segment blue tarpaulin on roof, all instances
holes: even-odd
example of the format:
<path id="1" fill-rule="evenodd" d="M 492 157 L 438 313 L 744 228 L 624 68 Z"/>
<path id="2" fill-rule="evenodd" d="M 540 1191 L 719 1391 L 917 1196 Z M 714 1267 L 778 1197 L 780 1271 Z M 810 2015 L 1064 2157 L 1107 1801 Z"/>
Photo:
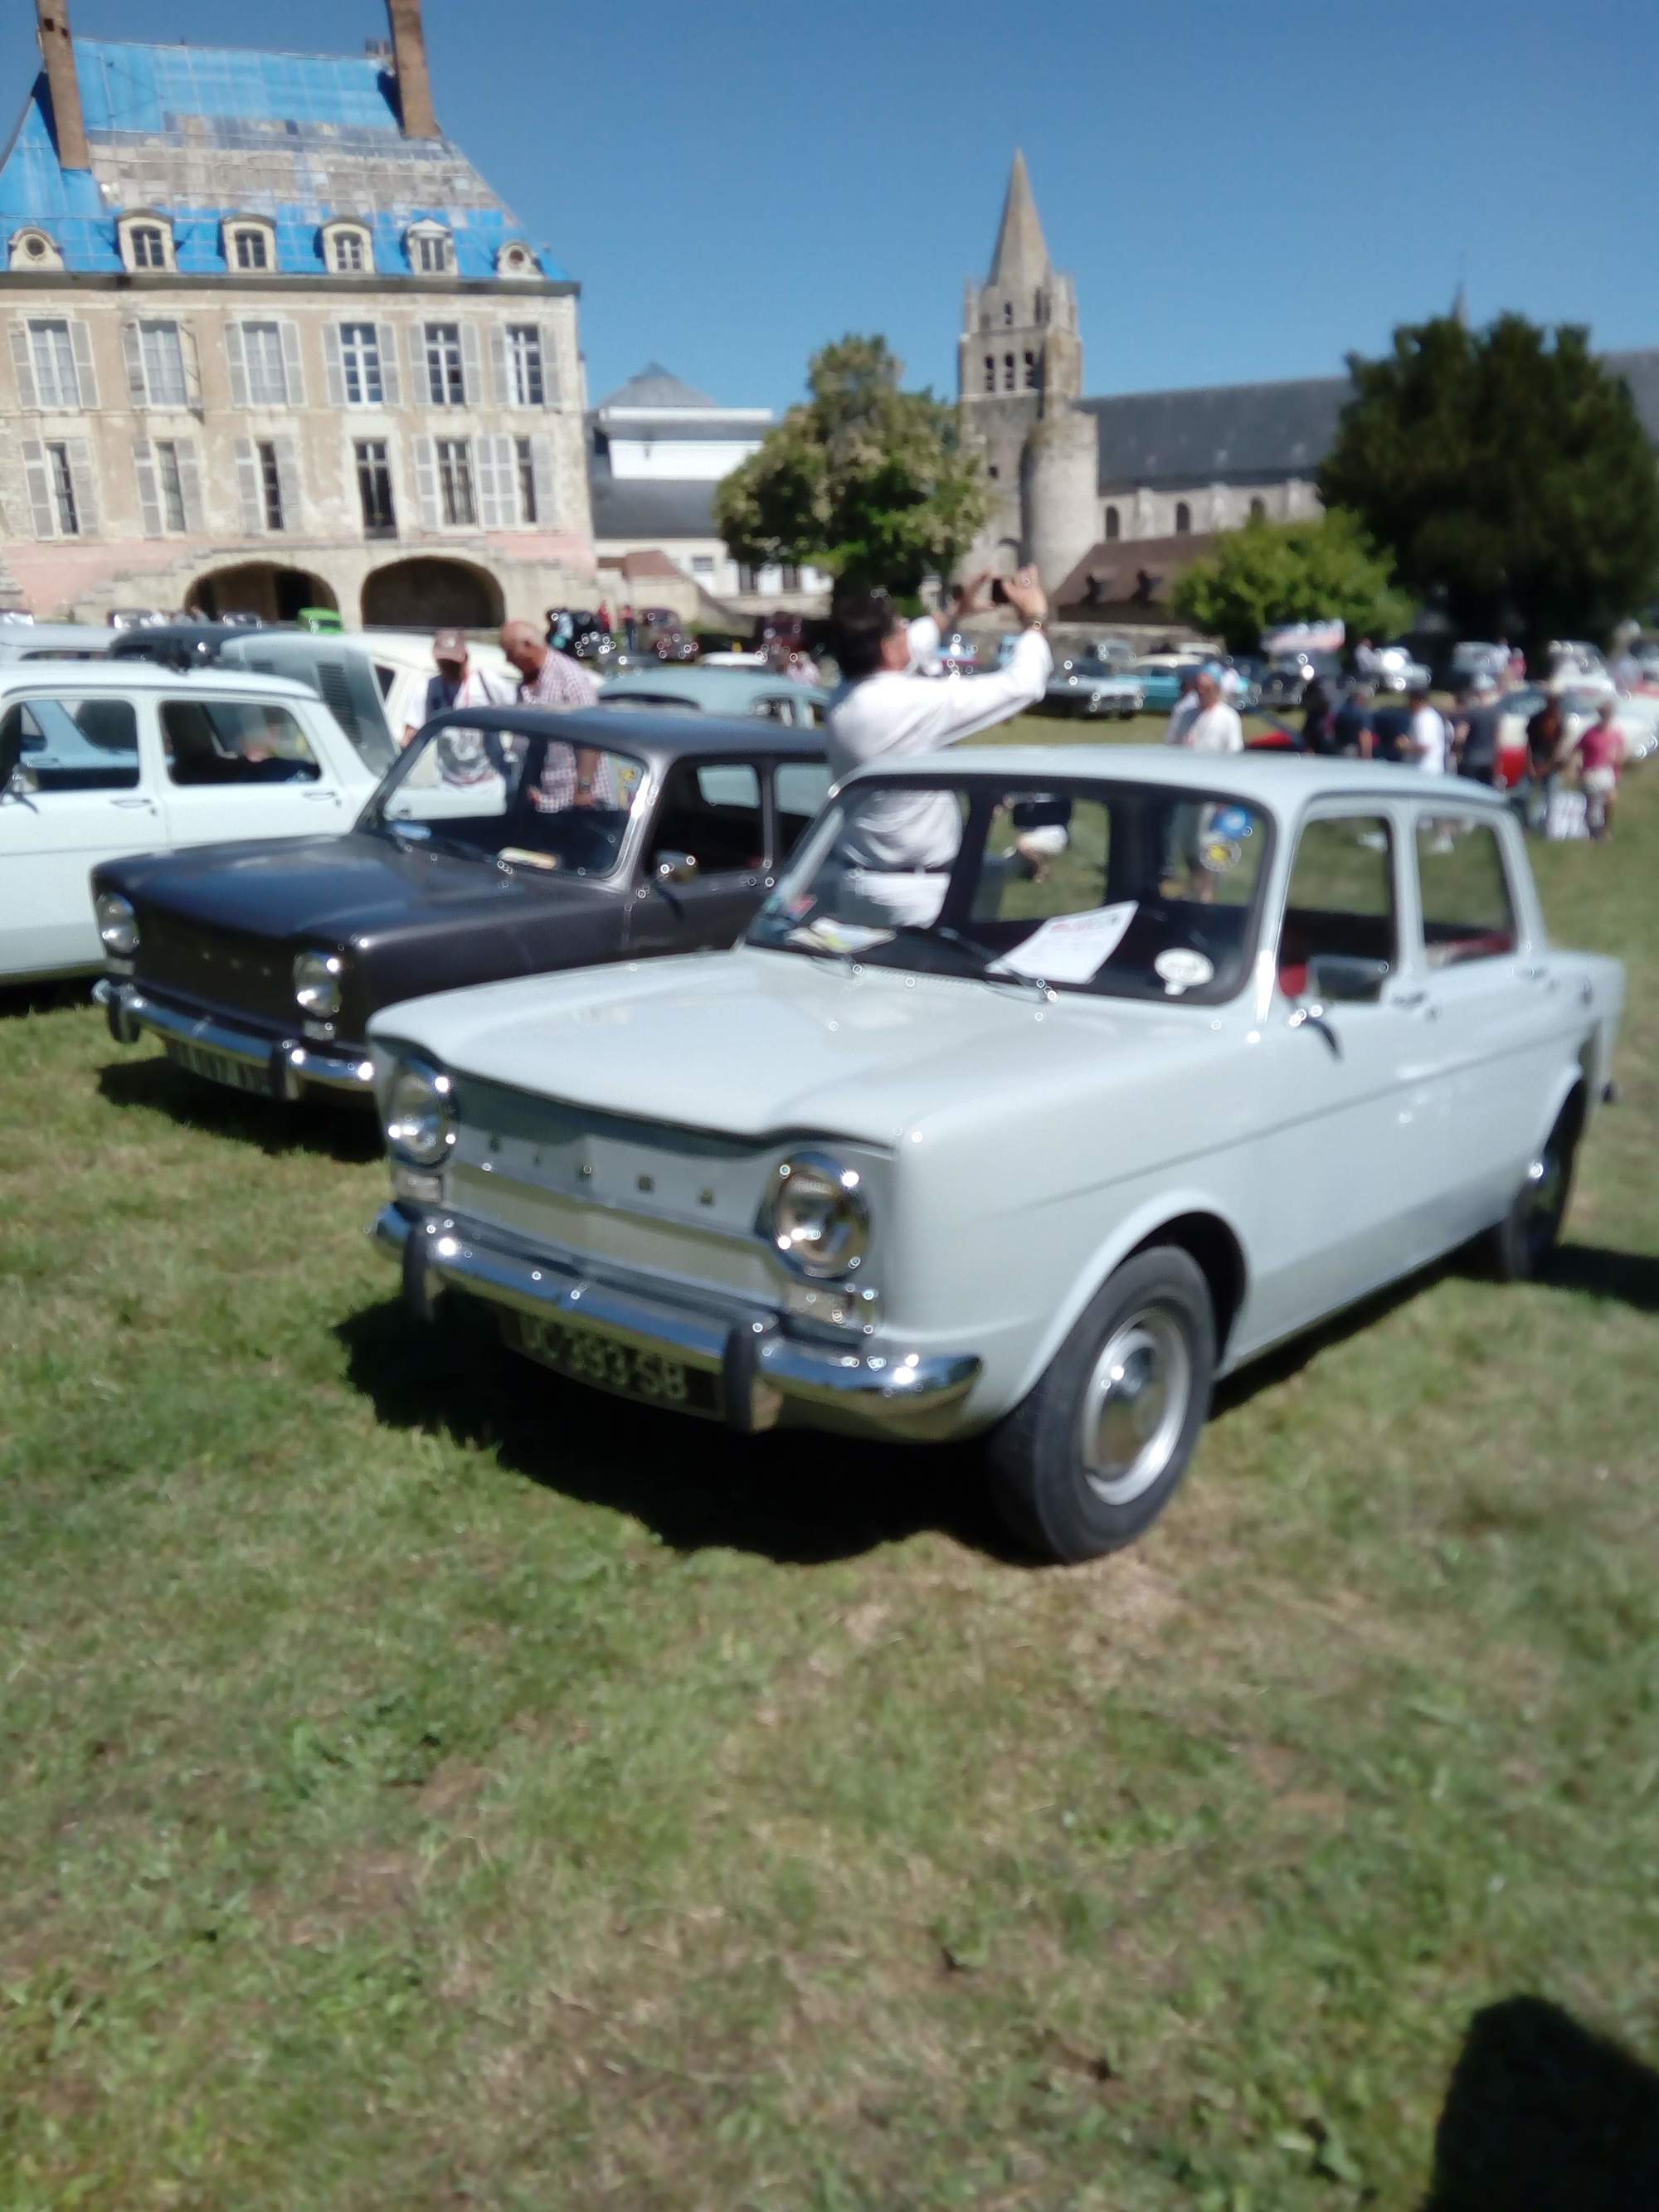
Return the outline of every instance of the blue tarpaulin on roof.
<path id="1" fill-rule="evenodd" d="M 410 273 L 405 234 L 410 224 L 428 218 L 446 226 L 453 236 L 457 274 L 474 280 L 495 276 L 499 250 L 511 240 L 529 245 L 545 276 L 562 280 L 566 273 L 528 238 L 519 221 L 473 180 L 482 204 L 449 205 L 433 191 L 453 177 L 459 155 L 447 143 L 402 138 L 389 70 L 374 58 L 311 56 L 82 40 L 75 46 L 94 173 L 63 171 L 49 126 L 46 77 L 38 78 L 17 132 L 0 166 L 0 225 L 37 224 L 55 240 L 69 269 L 97 273 L 121 269 L 115 219 L 127 204 L 100 186 L 117 154 L 127 149 L 191 156 L 223 152 L 224 190 L 234 191 L 240 155 L 279 155 L 289 166 L 290 192 L 271 191 L 268 161 L 260 183 L 209 205 L 178 192 L 149 203 L 173 219 L 176 265 L 185 274 L 226 275 L 222 222 L 234 214 L 262 214 L 275 223 L 278 274 L 325 274 L 320 226 L 337 216 L 365 222 L 372 231 L 375 268 L 385 274 Z M 398 192 L 386 196 L 386 161 L 398 164 Z M 378 184 L 376 203 L 369 205 L 364 182 L 371 167 Z"/>
<path id="2" fill-rule="evenodd" d="M 185 116 L 279 121 L 397 133 L 399 126 L 390 100 L 390 74 L 374 58 L 279 54 L 246 50 L 147 46 L 78 39 L 75 46 L 87 129 L 156 135 L 174 127 L 175 118 Z"/>

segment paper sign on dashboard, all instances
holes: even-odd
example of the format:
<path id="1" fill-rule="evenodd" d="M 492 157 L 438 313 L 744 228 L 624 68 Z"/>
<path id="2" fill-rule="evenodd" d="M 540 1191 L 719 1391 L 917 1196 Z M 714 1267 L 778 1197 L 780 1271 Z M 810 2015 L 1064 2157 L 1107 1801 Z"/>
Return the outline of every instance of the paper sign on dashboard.
<path id="1" fill-rule="evenodd" d="M 1112 956 L 1137 912 L 1137 901 L 1126 901 L 1091 910 L 1049 918 L 1019 945 L 1003 954 L 993 966 L 1051 981 L 1079 983 L 1090 981 Z"/>

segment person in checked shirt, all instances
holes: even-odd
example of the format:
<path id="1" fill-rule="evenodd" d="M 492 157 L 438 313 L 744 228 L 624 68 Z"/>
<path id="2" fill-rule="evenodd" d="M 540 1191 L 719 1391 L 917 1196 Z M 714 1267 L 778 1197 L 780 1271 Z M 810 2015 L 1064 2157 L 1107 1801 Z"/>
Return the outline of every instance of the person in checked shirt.
<path id="1" fill-rule="evenodd" d="M 568 657 L 550 647 L 531 623 L 515 619 L 504 625 L 499 639 L 504 653 L 519 675 L 518 705 L 555 712 L 568 712 L 595 705 L 599 689 L 586 672 Z M 599 750 L 550 741 L 546 744 L 540 775 L 529 796 L 538 811 L 553 813 L 572 806 L 615 805 L 607 761 Z"/>

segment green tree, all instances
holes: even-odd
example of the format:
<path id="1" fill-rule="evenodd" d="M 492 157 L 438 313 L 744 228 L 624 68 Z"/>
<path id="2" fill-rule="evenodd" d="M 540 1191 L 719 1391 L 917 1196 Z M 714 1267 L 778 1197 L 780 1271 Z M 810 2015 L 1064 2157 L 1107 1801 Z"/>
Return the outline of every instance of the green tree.
<path id="1" fill-rule="evenodd" d="M 955 408 L 925 392 L 901 391 L 902 368 L 882 337 L 849 336 L 817 353 L 809 367 L 810 400 L 790 410 L 757 451 L 720 483 L 714 500 L 716 526 L 735 558 L 757 564 L 787 562 L 814 566 L 849 584 L 913 596 L 927 574 L 948 572 L 972 541 L 990 508 L 978 457 L 959 445 Z"/>
<path id="2" fill-rule="evenodd" d="M 1278 526 L 1258 519 L 1224 536 L 1213 553 L 1196 562 L 1178 578 L 1171 595 L 1176 613 L 1199 629 L 1220 635 L 1233 653 L 1255 651 L 1263 629 L 1283 623 L 1335 618 L 1344 620 L 1351 636 L 1389 636 L 1406 625 L 1412 603 L 1395 588 L 1389 566 L 1351 514 L 1336 509 L 1315 520 Z"/>
<path id="3" fill-rule="evenodd" d="M 1449 318 L 1396 330 L 1391 355 L 1377 362 L 1349 359 L 1355 390 L 1319 479 L 1323 498 L 1352 509 L 1395 557 L 1402 580 L 1424 598 L 1439 594 L 1466 636 L 1516 630 L 1533 643 L 1555 635 L 1603 638 L 1618 620 L 1645 605 L 1659 581 L 1659 471 L 1627 387 L 1590 354 L 1585 330 L 1563 325 L 1550 334 L 1515 315 L 1474 333 Z"/>

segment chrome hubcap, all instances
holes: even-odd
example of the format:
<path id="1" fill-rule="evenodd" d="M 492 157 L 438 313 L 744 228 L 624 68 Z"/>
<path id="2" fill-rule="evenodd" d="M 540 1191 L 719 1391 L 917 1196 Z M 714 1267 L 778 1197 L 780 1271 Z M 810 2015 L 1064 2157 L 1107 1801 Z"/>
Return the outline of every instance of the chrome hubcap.
<path id="1" fill-rule="evenodd" d="M 1176 1318 L 1163 1308 L 1151 1308 L 1126 1319 L 1115 1328 L 1099 1353 L 1084 1396 L 1079 1440 L 1083 1473 L 1091 1487 L 1103 1503 L 1118 1506 L 1131 1502 L 1153 1485 L 1167 1468 L 1185 1424 L 1191 1397 L 1192 1363 L 1184 1335 Z"/>

